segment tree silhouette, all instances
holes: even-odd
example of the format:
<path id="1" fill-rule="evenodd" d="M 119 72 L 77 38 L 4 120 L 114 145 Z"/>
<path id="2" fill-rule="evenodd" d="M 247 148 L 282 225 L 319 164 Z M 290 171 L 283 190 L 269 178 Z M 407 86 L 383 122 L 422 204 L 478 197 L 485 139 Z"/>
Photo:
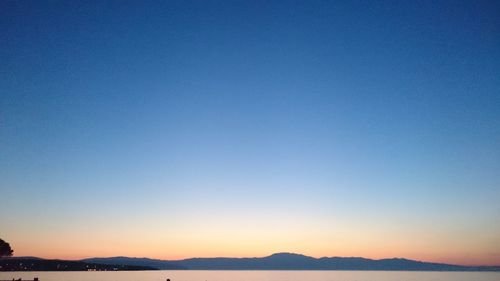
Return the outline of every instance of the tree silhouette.
<path id="1" fill-rule="evenodd" d="M 0 257 L 7 256 L 12 256 L 13 252 L 13 251 L 10 246 L 10 244 L 1 239 L 0 240 Z"/>

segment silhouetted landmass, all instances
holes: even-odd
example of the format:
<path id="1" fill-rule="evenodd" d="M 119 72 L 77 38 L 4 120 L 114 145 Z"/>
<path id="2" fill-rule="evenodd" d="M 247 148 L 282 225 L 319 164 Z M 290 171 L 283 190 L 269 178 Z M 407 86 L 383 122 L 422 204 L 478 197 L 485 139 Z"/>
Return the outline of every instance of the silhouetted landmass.
<path id="1" fill-rule="evenodd" d="M 401 271 L 500 271 L 500 266 L 465 266 L 437 263 L 424 262 L 398 258 L 384 259 L 376 260 L 357 257 L 331 257 L 315 258 L 297 254 L 287 253 L 278 253 L 270 256 L 259 258 L 195 258 L 180 260 L 161 260 L 142 258 L 129 258 L 125 257 L 103 258 L 94 258 L 82 260 L 88 262 L 106 264 L 124 264 L 142 266 L 149 266 L 161 269 L 179 269 L 202 270 L 378 270 Z"/>
<path id="2" fill-rule="evenodd" d="M 98 264 L 119 264 L 139 266 L 146 266 L 164 270 L 170 269 L 177 270 L 184 269 L 188 269 L 188 268 L 180 264 L 179 265 L 179 261 L 174 261 L 171 263 L 168 261 L 155 259 L 143 258 L 119 257 L 113 257 L 109 258 L 95 258 L 85 259 L 81 261 L 88 262 Z"/>
<path id="3" fill-rule="evenodd" d="M 25 258 L 4 258 L 0 259 L 0 271 L 112 271 L 135 270 L 156 270 L 156 268 L 147 266 L 140 266 L 121 264 L 122 265 L 108 264 L 97 264 L 80 261 L 51 260 L 27 257 Z"/>

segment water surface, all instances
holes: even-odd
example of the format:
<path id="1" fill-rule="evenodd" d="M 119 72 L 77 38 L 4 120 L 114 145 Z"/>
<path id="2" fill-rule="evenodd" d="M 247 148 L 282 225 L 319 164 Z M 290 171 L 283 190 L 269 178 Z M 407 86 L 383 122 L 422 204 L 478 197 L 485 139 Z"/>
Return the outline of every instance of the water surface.
<path id="1" fill-rule="evenodd" d="M 168 278 L 172 281 L 296 281 L 300 280 L 309 281 L 500 281 L 500 272 L 421 272 L 399 271 L 241 271 L 237 270 L 231 271 L 217 271 L 213 270 L 209 271 L 176 271 L 163 270 L 159 271 L 130 271 L 108 272 L 0 272 L 0 280 L 12 280 L 13 278 L 32 279 L 37 276 L 42 281 L 164 281 Z"/>

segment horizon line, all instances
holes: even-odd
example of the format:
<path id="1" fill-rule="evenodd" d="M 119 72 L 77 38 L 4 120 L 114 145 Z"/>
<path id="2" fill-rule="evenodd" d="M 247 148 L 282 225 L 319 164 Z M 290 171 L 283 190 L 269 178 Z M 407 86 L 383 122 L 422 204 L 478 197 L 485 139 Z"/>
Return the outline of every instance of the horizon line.
<path id="1" fill-rule="evenodd" d="M 22 256 L 0 257 L 1 258 L 35 258 L 47 260 L 57 260 L 76 261 L 80 261 L 88 259 L 99 258 L 105 259 L 106 258 L 122 258 L 145 259 L 165 261 L 180 261 L 190 259 L 215 259 L 219 258 L 238 259 L 267 258 L 274 255 L 283 254 L 302 256 L 315 259 L 328 258 L 357 258 L 371 260 L 375 261 L 396 259 L 427 263 L 433 263 L 438 264 L 455 266 L 474 267 L 500 267 L 500 264 L 462 264 L 445 262 L 429 261 L 417 259 L 411 259 L 403 257 L 395 257 L 373 258 L 369 258 L 361 256 L 323 256 L 319 257 L 307 255 L 299 253 L 282 251 L 284 252 L 277 252 L 262 256 L 242 256 L 238 257 L 222 256 L 218 256 L 204 257 L 196 256 L 184 258 L 171 259 L 161 258 L 155 258 L 143 256 L 127 256 L 123 255 L 111 256 L 93 256 L 82 258 L 71 258 L 67 259 L 61 258 L 48 258 L 33 256 Z"/>

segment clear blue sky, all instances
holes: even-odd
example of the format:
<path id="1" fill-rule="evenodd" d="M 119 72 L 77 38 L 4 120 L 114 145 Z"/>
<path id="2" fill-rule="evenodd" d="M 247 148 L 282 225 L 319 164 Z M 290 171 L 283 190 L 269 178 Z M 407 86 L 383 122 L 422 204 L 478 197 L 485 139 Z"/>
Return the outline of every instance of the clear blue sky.
<path id="1" fill-rule="evenodd" d="M 0 1 L 0 11 L 0 236 L 14 245 L 17 254 L 63 257 L 124 254 L 163 257 L 230 255 L 239 256 L 265 255 L 277 250 L 294 251 L 317 256 L 349 255 L 375 257 L 395 256 L 462 263 L 500 263 L 500 6 L 498 1 L 208 1 Z"/>

